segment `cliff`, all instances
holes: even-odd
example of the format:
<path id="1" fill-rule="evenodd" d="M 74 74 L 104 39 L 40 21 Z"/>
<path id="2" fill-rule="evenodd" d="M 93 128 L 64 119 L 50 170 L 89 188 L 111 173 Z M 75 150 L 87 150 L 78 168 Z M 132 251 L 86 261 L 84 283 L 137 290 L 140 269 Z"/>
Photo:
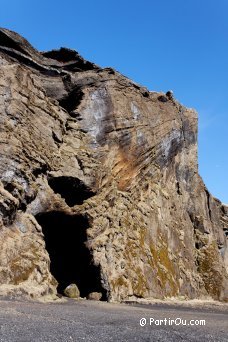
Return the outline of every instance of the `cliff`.
<path id="1" fill-rule="evenodd" d="M 43 53 L 36 51 L 26 40 L 15 33 L 1 28 L 0 33 L 0 268 L 0 294 L 36 297 L 63 291 L 64 287 L 73 282 L 77 283 L 83 297 L 94 291 L 101 292 L 104 299 L 119 301 L 135 297 L 157 297 L 184 296 L 189 299 L 207 296 L 224 301 L 228 299 L 228 254 L 227 249 L 228 219 L 228 208 L 210 194 L 198 173 L 197 154 L 197 113 L 177 102 L 171 93 L 151 92 L 130 80 L 111 68 L 102 68 L 85 60 L 75 51 L 63 48 Z"/>

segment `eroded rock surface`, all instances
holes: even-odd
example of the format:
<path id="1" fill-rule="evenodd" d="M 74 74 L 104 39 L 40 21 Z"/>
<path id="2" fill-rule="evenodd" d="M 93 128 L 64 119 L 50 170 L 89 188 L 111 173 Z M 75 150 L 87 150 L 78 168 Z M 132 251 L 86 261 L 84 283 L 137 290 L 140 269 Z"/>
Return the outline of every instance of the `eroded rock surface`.
<path id="1" fill-rule="evenodd" d="M 111 68 L 102 69 L 92 63 L 85 61 L 77 52 L 64 48 L 43 53 L 38 52 L 23 38 L 11 31 L 0 29 L 0 243 L 0 294 L 29 295 L 33 297 L 56 293 L 57 286 L 76 282 L 83 297 L 92 292 L 101 292 L 104 299 L 121 301 L 133 297 L 154 297 L 185 296 L 189 298 L 208 296 L 221 300 L 228 300 L 227 274 L 228 266 L 227 238 L 228 226 L 228 208 L 209 193 L 198 173 L 197 154 L 197 112 L 186 108 L 168 94 L 151 92 L 128 79 Z M 55 253 L 55 242 L 59 252 Z"/>

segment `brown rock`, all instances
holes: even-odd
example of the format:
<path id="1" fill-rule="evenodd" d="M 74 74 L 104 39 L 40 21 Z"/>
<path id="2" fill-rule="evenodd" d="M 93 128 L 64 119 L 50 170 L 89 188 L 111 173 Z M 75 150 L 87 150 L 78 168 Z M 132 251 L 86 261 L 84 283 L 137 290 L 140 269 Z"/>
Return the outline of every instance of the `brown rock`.
<path id="1" fill-rule="evenodd" d="M 89 295 L 87 297 L 88 300 L 93 300 L 100 301 L 102 297 L 102 293 L 98 292 L 91 292 L 93 293 L 89 293 Z"/>
<path id="2" fill-rule="evenodd" d="M 228 300 L 227 287 L 228 254 L 227 250 L 228 208 L 209 193 L 198 173 L 197 148 L 197 112 L 181 105 L 169 94 L 150 92 L 110 68 L 102 69 L 92 63 L 86 61 L 75 51 L 63 49 L 40 53 L 21 37 L 13 32 L 1 28 L 0 33 L 0 255 L 0 294 L 30 295 L 34 297 L 56 292 L 56 288 L 73 279 L 77 282 L 82 296 L 87 296 L 91 292 L 99 291 L 110 300 L 121 301 L 131 296 L 164 298 L 170 296 L 183 296 L 195 299 L 206 295 L 221 300 Z"/>

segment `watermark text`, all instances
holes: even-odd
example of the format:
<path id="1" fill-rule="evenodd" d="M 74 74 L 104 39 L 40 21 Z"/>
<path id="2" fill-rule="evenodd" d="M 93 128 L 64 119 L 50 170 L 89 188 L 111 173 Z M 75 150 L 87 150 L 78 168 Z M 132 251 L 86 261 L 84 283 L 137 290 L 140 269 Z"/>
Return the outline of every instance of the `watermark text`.
<path id="1" fill-rule="evenodd" d="M 168 318 L 161 319 L 157 319 L 152 317 L 148 318 L 143 318 L 145 317 L 141 318 L 139 322 L 142 327 L 147 325 L 150 326 L 155 325 L 160 326 L 165 325 L 169 326 L 173 325 L 178 326 L 180 325 L 185 326 L 204 326 L 206 325 L 206 321 L 202 319 L 203 320 L 194 319 L 196 320 L 188 320 L 178 317 L 174 319 Z"/>

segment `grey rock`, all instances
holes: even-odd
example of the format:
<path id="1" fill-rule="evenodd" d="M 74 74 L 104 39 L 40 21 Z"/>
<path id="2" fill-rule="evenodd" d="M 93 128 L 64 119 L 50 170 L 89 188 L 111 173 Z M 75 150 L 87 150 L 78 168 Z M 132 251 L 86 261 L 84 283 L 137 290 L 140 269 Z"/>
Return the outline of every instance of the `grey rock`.
<path id="1" fill-rule="evenodd" d="M 65 288 L 64 293 L 67 297 L 72 298 L 80 298 L 80 292 L 76 284 L 71 284 L 69 285 Z"/>

